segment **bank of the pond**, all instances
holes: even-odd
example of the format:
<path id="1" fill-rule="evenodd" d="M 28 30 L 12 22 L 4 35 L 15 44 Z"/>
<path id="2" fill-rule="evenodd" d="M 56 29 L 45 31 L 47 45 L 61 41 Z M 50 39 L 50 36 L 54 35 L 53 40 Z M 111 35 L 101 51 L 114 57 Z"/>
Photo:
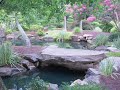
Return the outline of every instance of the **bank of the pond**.
<path id="1" fill-rule="evenodd" d="M 37 77 L 37 76 L 44 80 L 46 82 L 52 83 L 54 84 L 58 84 L 60 86 L 63 82 L 68 83 L 66 82 L 70 83 L 74 81 L 79 78 L 80 79 L 82 80 L 83 78 L 84 80 L 85 72 L 75 71 L 69 70 L 65 68 L 61 67 L 51 66 L 53 67 L 41 68 L 39 70 L 37 69 L 34 71 L 27 73 L 23 75 L 16 76 L 10 77 L 3 77 L 3 80 L 7 88 L 16 88 L 17 86 L 17 89 L 22 88 L 24 89 L 22 90 L 25 90 L 25 88 L 24 88 L 27 84 L 31 82 L 32 79 Z"/>

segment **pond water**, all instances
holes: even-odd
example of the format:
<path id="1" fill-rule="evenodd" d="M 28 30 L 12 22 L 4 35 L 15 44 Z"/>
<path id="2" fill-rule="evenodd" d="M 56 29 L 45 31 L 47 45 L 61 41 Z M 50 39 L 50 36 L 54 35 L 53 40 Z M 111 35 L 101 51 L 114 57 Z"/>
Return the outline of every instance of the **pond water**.
<path id="1" fill-rule="evenodd" d="M 4 77 L 3 80 L 7 88 L 15 88 L 15 87 L 19 88 L 23 88 L 23 90 L 25 90 L 24 86 L 25 87 L 28 83 L 30 83 L 33 78 L 38 77 L 39 77 L 46 82 L 55 83 L 53 84 L 58 84 L 59 86 L 64 82 L 69 82 L 69 83 L 77 79 L 84 79 L 85 73 L 86 72 L 79 71 L 75 71 L 69 70 L 65 68 L 61 67 L 57 67 L 53 66 L 54 67 L 44 68 L 30 72 L 26 74 L 19 76 L 8 77 Z"/>
<path id="2" fill-rule="evenodd" d="M 84 41 L 78 42 L 46 42 L 34 40 L 30 42 L 32 42 L 32 45 L 36 45 L 45 46 L 52 45 L 56 45 L 61 48 L 67 48 L 72 49 L 70 48 L 75 49 L 92 49 L 90 44 Z M 13 42 L 16 46 L 21 46 L 25 45 L 23 40 L 17 40 Z"/>

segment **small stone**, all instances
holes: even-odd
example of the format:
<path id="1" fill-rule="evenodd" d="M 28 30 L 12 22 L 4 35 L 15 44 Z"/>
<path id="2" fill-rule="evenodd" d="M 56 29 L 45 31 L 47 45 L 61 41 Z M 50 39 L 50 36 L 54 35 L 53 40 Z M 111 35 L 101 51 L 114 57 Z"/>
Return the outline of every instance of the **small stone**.
<path id="1" fill-rule="evenodd" d="M 79 79 L 75 80 L 70 86 L 79 85 L 86 85 L 89 84 L 85 81 L 83 81 Z"/>
<path id="2" fill-rule="evenodd" d="M 10 76 L 26 71 L 22 68 L 17 68 L 5 67 L 1 67 L 0 70 L 0 76 Z"/>
<path id="3" fill-rule="evenodd" d="M 114 47 L 109 47 L 107 48 L 109 51 L 116 52 L 120 52 L 120 50 Z"/>
<path id="4" fill-rule="evenodd" d="M 52 37 L 43 37 L 43 40 L 46 42 L 53 42 L 54 40 L 54 38 Z"/>
<path id="5" fill-rule="evenodd" d="M 53 84 L 49 83 L 49 85 L 48 90 L 59 90 L 58 85 L 57 84 Z"/>

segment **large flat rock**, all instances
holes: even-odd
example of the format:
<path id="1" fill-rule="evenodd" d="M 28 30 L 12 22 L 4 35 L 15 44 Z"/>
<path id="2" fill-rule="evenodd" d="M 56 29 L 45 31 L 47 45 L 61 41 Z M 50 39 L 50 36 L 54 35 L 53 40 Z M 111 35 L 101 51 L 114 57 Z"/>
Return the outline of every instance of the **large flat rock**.
<path id="1" fill-rule="evenodd" d="M 40 57 L 42 57 L 42 64 L 41 64 L 42 66 L 49 65 L 58 65 L 66 67 L 70 69 L 83 70 L 83 69 L 94 68 L 98 63 L 99 65 L 99 62 L 105 58 L 106 58 L 105 53 L 107 52 L 101 51 L 88 50 L 78 49 L 71 49 L 59 48 L 56 46 L 48 46 L 47 48 L 42 51 Z"/>

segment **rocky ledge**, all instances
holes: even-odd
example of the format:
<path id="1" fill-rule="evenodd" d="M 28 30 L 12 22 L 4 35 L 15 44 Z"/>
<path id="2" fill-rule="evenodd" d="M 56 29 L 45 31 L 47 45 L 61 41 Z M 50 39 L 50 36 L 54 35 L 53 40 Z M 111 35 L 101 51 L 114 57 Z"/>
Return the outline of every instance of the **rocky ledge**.
<path id="1" fill-rule="evenodd" d="M 64 67 L 75 70 L 87 70 L 89 68 L 95 68 L 99 63 L 99 62 L 105 58 L 106 58 L 105 53 L 107 52 L 103 51 L 105 52 L 101 51 L 88 50 L 78 49 L 71 49 L 59 48 L 56 46 L 49 46 L 43 50 L 38 54 L 40 55 L 36 54 L 38 55 L 29 54 L 25 54 L 23 55 L 24 59 L 26 59 L 33 63 L 34 62 L 39 62 L 39 66 L 45 67 L 51 65 L 61 66 Z"/>

